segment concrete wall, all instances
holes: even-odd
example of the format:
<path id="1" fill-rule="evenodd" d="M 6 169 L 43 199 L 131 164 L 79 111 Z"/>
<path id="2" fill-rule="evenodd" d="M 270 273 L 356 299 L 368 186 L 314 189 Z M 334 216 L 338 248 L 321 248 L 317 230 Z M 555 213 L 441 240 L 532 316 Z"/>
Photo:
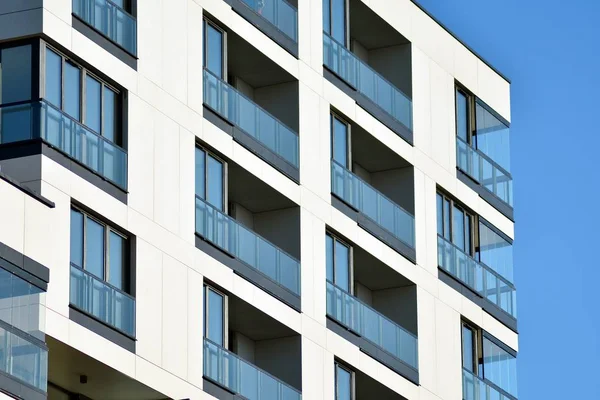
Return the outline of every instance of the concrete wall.
<path id="1" fill-rule="evenodd" d="M 254 227 L 254 231 L 264 237 L 277 246 L 298 259 L 300 259 L 300 221 L 298 207 L 289 208 L 253 214 Z"/>
<path id="2" fill-rule="evenodd" d="M 402 287 L 385 289 L 372 291 L 372 304 L 374 308 L 393 321 L 418 336 L 417 319 L 417 311 L 416 286 L 408 286 Z"/>
<path id="3" fill-rule="evenodd" d="M 278 84 L 260 87 L 254 89 L 254 101 L 298 134 L 299 129 L 298 92 L 298 82 L 286 82 Z"/>
<path id="4" fill-rule="evenodd" d="M 263 369 L 297 389 L 301 391 L 302 387 L 301 342 L 301 336 L 292 336 L 283 338 L 255 341 L 255 361 L 257 366 Z"/>
<path id="5" fill-rule="evenodd" d="M 371 184 L 382 193 L 414 216 L 414 204 L 415 200 L 414 193 L 414 169 L 410 167 L 371 173 Z"/>
<path id="6" fill-rule="evenodd" d="M 412 75 L 411 44 L 405 44 L 370 50 L 368 53 L 368 62 L 370 66 L 404 93 L 408 98 L 412 98 Z"/>

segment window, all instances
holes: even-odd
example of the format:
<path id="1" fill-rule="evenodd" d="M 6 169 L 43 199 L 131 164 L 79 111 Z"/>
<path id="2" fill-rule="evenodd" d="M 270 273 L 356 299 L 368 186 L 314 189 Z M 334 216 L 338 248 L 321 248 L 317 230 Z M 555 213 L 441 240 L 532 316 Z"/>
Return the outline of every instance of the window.
<path id="1" fill-rule="evenodd" d="M 331 114 L 331 145 L 332 151 L 331 153 L 332 159 L 344 167 L 349 169 L 350 165 L 349 139 L 350 127 L 348 123 L 334 114 Z"/>
<path id="2" fill-rule="evenodd" d="M 71 249 L 70 257 L 72 265 L 88 272 L 118 289 L 126 293 L 130 293 L 129 274 L 129 268 L 127 260 L 128 246 L 128 240 L 126 236 L 108 225 L 92 217 L 79 209 L 71 208 Z"/>
<path id="3" fill-rule="evenodd" d="M 354 372 L 350 369 L 346 367 L 338 362 L 335 362 L 335 400 L 354 400 L 354 380 L 353 378 Z"/>
<path id="4" fill-rule="evenodd" d="M 495 387 L 500 389 L 511 395 L 516 397 L 517 393 L 516 376 L 517 376 L 516 365 L 516 353 L 490 335 L 482 330 L 467 322 L 462 322 L 462 348 L 463 368 L 469 372 Z"/>
<path id="5" fill-rule="evenodd" d="M 475 245 L 475 236 L 473 229 L 475 216 L 460 205 L 456 204 L 453 200 L 442 194 L 437 193 L 437 211 L 438 215 L 437 224 L 438 235 L 451 242 L 465 253 L 473 257 Z"/>
<path id="6" fill-rule="evenodd" d="M 328 233 L 326 236 L 326 259 L 327 279 L 333 284 L 349 293 L 352 293 L 352 288 L 351 257 L 351 247 L 338 239 L 334 236 Z"/>
<path id="7" fill-rule="evenodd" d="M 216 344 L 222 347 L 226 347 L 227 339 L 227 320 L 226 316 L 227 302 L 227 296 L 213 288 L 206 285 L 204 287 L 205 294 L 204 315 L 204 336 Z"/>
<path id="8" fill-rule="evenodd" d="M 9 47 L 0 49 L 0 143 L 9 143 L 30 138 L 32 113 L 31 105 L 27 104 L 32 98 L 32 45 L 27 45 L 15 47 Z"/>
<path id="9" fill-rule="evenodd" d="M 346 26 L 347 18 L 347 9 L 346 0 L 323 0 L 323 26 L 324 32 L 333 38 L 342 45 L 347 46 L 347 30 Z"/>
<path id="10" fill-rule="evenodd" d="M 225 192 L 225 178 L 226 164 L 215 156 L 202 148 L 197 147 L 195 158 L 195 192 L 196 196 L 209 203 L 219 210 L 224 212 L 226 203 Z"/>
<path id="11" fill-rule="evenodd" d="M 204 19 L 204 42 L 203 65 L 207 69 L 220 79 L 224 79 L 225 74 L 224 61 L 224 38 L 225 34 L 223 30 L 218 27 L 217 25 L 206 19 Z"/>
<path id="12" fill-rule="evenodd" d="M 92 131 L 119 146 L 124 145 L 120 134 L 119 111 L 121 100 L 121 95 L 119 91 L 84 68 L 51 48 L 46 47 L 44 52 L 45 56 L 44 91 L 43 98 L 55 107 L 67 114 L 75 120 L 83 124 Z"/>

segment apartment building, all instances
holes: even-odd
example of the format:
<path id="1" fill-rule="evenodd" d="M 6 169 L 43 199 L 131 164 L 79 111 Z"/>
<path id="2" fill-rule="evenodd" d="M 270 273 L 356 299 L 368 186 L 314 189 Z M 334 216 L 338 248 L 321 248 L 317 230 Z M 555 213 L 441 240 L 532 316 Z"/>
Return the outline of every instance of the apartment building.
<path id="1" fill-rule="evenodd" d="M 517 400 L 516 371 L 518 336 L 512 249 L 514 230 L 509 146 L 510 82 L 412 0 L 3 0 L 0 9 L 0 399 L 214 399 L 287 400 Z"/>

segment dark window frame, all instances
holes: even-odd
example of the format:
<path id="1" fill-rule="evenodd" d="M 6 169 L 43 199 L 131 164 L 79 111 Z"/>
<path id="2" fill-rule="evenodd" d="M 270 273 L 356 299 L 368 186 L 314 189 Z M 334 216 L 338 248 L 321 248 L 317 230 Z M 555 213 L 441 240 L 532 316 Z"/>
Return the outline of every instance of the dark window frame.
<path id="1" fill-rule="evenodd" d="M 202 41 L 203 51 L 203 57 L 202 64 L 203 68 L 208 70 L 207 65 L 207 61 L 209 60 L 208 47 L 208 25 L 220 32 L 222 36 L 221 51 L 221 75 L 220 79 L 227 82 L 228 80 L 227 55 L 227 31 L 216 22 L 212 19 L 205 15 L 203 17 L 202 33 L 203 35 Z M 215 73 L 209 70 L 210 72 Z"/>
<path id="2" fill-rule="evenodd" d="M 350 49 L 351 40 L 350 35 L 350 0 L 344 0 L 344 20 L 345 26 L 344 33 L 345 37 L 344 39 L 344 43 L 340 43 L 348 49 Z M 332 33 L 333 21 L 333 11 L 332 2 L 335 0 L 323 0 L 323 5 L 327 5 L 329 9 L 329 32 L 322 30 L 329 36 L 334 40 Z"/>
<path id="3" fill-rule="evenodd" d="M 334 159 L 335 143 L 334 126 L 334 121 L 337 120 L 346 126 L 346 159 L 347 165 L 343 166 L 350 171 L 352 171 L 352 153 L 351 149 L 352 137 L 352 126 L 348 119 L 344 117 L 340 114 L 333 110 L 330 110 L 330 144 L 331 148 L 330 157 L 333 160 L 339 163 L 338 161 Z"/>
<path id="4" fill-rule="evenodd" d="M 223 341 L 222 348 L 228 349 L 229 336 L 228 327 L 229 326 L 228 315 L 229 299 L 227 293 L 206 282 L 203 285 L 203 337 L 209 340 L 208 335 L 210 314 L 209 316 L 209 292 L 211 291 L 223 298 L 223 305 L 222 309 L 223 317 L 223 324 L 222 328 L 223 334 Z"/>
<path id="5" fill-rule="evenodd" d="M 334 399 L 339 400 L 338 397 L 339 392 L 338 387 L 338 368 L 344 370 L 350 374 L 351 388 L 350 394 L 351 400 L 356 399 L 356 384 L 355 373 L 354 369 L 350 367 L 344 363 L 336 359 L 334 362 L 334 382 L 335 386 L 334 391 Z"/>
<path id="6" fill-rule="evenodd" d="M 479 249 L 479 216 L 454 198 L 439 189 L 436 192 L 436 205 L 437 203 L 437 196 L 441 196 L 442 200 L 442 212 L 444 212 L 444 208 L 443 206 L 445 201 L 449 201 L 449 214 L 448 218 L 449 224 L 449 239 L 437 232 L 437 234 L 454 245 L 458 247 L 458 245 L 454 243 L 454 209 L 455 207 L 459 209 L 464 213 L 463 222 L 463 226 L 467 227 L 467 221 L 469 221 L 470 227 L 469 237 L 467 239 L 467 230 L 463 229 L 463 236 L 466 244 L 468 239 L 469 246 L 468 247 L 469 252 L 461 249 L 471 257 L 477 260 L 477 256 Z M 437 216 L 437 217 L 442 219 L 442 233 L 445 233 L 446 227 L 446 220 L 445 215 Z"/>
<path id="7" fill-rule="evenodd" d="M 332 240 L 332 256 L 333 280 L 332 284 L 338 287 L 336 280 L 336 257 L 335 246 L 336 242 L 338 242 L 348 249 L 349 256 L 348 257 L 348 278 L 349 282 L 348 293 L 352 295 L 354 294 L 354 252 L 353 245 L 349 242 L 341 238 L 337 235 L 328 230 L 326 232 L 326 239 L 328 235 Z"/>
<path id="8" fill-rule="evenodd" d="M 209 188 L 208 179 L 209 172 L 208 165 L 208 158 L 209 156 L 213 158 L 222 164 L 222 198 L 223 200 L 222 211 L 224 214 L 228 214 L 229 207 L 228 198 L 228 163 L 226 159 L 218 155 L 213 151 L 204 146 L 197 143 L 194 149 L 198 149 L 204 152 L 204 198 L 200 197 L 196 192 L 195 195 L 211 205 L 216 208 L 217 206 L 212 204 L 208 202 L 208 186 Z"/>

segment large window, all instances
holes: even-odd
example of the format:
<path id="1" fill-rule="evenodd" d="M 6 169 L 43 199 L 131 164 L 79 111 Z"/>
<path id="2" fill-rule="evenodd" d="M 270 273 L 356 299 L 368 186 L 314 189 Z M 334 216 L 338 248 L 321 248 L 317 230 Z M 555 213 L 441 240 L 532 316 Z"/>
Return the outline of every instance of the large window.
<path id="1" fill-rule="evenodd" d="M 219 210 L 224 212 L 226 204 L 225 183 L 225 178 L 226 164 L 214 155 L 204 149 L 196 147 L 195 160 L 195 195 L 201 199 L 206 201 Z"/>
<path id="2" fill-rule="evenodd" d="M 350 139 L 350 125 L 340 117 L 334 114 L 331 114 L 330 128 L 331 130 L 331 156 L 333 160 L 347 169 L 351 169 L 351 164 L 349 147 Z"/>
<path id="3" fill-rule="evenodd" d="M 204 19 L 203 25 L 204 27 L 204 39 L 203 66 L 220 79 L 224 79 L 225 73 L 224 57 L 225 51 L 225 41 L 224 39 L 225 35 L 224 31 L 211 21 Z"/>
<path id="4" fill-rule="evenodd" d="M 351 369 L 345 366 L 338 362 L 335 362 L 335 400 L 354 400 L 354 381 L 353 377 L 354 373 Z"/>
<path id="5" fill-rule="evenodd" d="M 204 336 L 219 346 L 226 348 L 227 346 L 227 320 L 226 316 L 227 302 L 227 296 L 221 292 L 209 286 L 205 285 L 204 288 Z"/>
<path id="6" fill-rule="evenodd" d="M 333 38 L 342 45 L 347 46 L 347 5 L 346 0 L 323 0 L 323 31 Z"/>
<path id="7" fill-rule="evenodd" d="M 474 224 L 474 216 L 463 207 L 457 204 L 450 198 L 439 193 L 437 195 L 437 227 L 438 235 L 451 242 L 468 255 L 474 256 L 474 249 L 475 237 L 473 228 Z"/>
<path id="8" fill-rule="evenodd" d="M 79 209 L 73 208 L 71 212 L 71 264 L 80 269 L 84 270 L 120 290 L 126 292 L 130 292 L 129 267 L 127 258 L 128 248 L 128 241 L 126 236 L 108 225 L 92 217 Z"/>
<path id="9" fill-rule="evenodd" d="M 118 90 L 89 71 L 53 49 L 45 47 L 45 65 L 43 98 L 54 106 L 99 135 L 119 146 L 123 145 L 121 134 L 119 106 L 121 102 L 121 96 Z"/>
<path id="10" fill-rule="evenodd" d="M 351 266 L 352 262 L 351 258 L 351 247 L 329 233 L 326 236 L 326 261 L 327 279 L 333 284 L 349 293 L 352 293 L 352 270 Z"/>

